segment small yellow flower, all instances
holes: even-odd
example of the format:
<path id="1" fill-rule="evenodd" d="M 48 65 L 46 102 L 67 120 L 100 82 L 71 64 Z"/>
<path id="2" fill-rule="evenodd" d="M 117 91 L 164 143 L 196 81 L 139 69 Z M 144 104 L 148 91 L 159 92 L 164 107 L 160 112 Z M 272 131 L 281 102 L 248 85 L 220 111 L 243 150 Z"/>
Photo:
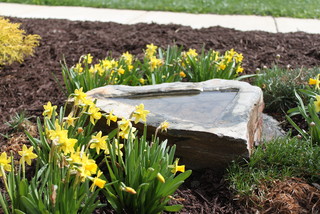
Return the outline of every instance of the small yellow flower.
<path id="1" fill-rule="evenodd" d="M 9 172 L 11 171 L 10 158 L 7 158 L 7 156 L 6 152 L 2 152 L 4 153 L 1 153 L 0 158 L 0 168 L 2 168 L 6 171 L 10 171 Z M 0 177 L 3 176 L 2 171 L 4 170 L 0 170 Z"/>
<path id="2" fill-rule="evenodd" d="M 75 71 L 79 73 L 82 73 L 83 71 L 83 69 L 81 63 L 77 63 L 75 67 L 74 68 Z"/>
<path id="3" fill-rule="evenodd" d="M 165 178 L 160 174 L 162 173 L 157 173 L 157 178 L 161 183 L 165 183 Z"/>
<path id="4" fill-rule="evenodd" d="M 118 67 L 118 73 L 122 75 L 123 73 L 124 75 L 125 71 L 121 66 L 119 69 Z"/>
<path id="5" fill-rule="evenodd" d="M 244 69 L 240 66 L 239 66 L 236 71 L 236 73 L 242 73 Z"/>
<path id="6" fill-rule="evenodd" d="M 90 106 L 88 112 L 88 113 L 90 116 L 90 121 L 94 126 L 96 122 L 96 121 L 100 119 L 101 119 L 102 115 L 100 111 L 100 108 L 99 108 L 95 106 Z"/>
<path id="7" fill-rule="evenodd" d="M 315 109 L 317 113 L 320 112 L 320 96 L 318 95 L 316 95 L 316 101 L 314 101 Z"/>
<path id="8" fill-rule="evenodd" d="M 149 58 L 151 59 L 150 60 L 148 64 L 150 65 L 150 66 L 151 71 L 155 71 L 153 70 L 161 66 L 163 63 L 161 59 L 157 59 L 157 58 L 153 56 Z"/>
<path id="9" fill-rule="evenodd" d="M 56 114 L 55 110 L 57 109 L 57 106 L 52 106 L 51 102 L 50 101 L 45 105 L 43 105 L 44 111 L 42 115 L 45 117 L 49 118 L 50 119 L 54 113 Z"/>
<path id="10" fill-rule="evenodd" d="M 77 118 L 71 116 L 73 115 L 69 114 L 67 118 L 66 116 L 64 119 L 66 122 L 68 126 L 69 128 L 69 126 L 73 126 L 74 128 L 74 122 Z"/>
<path id="11" fill-rule="evenodd" d="M 84 60 L 89 64 L 93 63 L 92 62 L 93 57 L 92 57 L 90 53 L 84 56 Z"/>
<path id="12" fill-rule="evenodd" d="M 182 70 L 179 74 L 181 78 L 185 78 L 186 76 L 186 75 Z"/>
<path id="13" fill-rule="evenodd" d="M 191 57 L 195 57 L 198 56 L 198 52 L 197 54 L 196 49 L 189 49 L 187 53 L 186 54 Z"/>
<path id="14" fill-rule="evenodd" d="M 96 149 L 96 153 L 98 154 L 100 153 L 100 149 L 105 150 L 107 149 L 107 146 L 106 141 L 108 137 L 109 136 L 103 136 L 102 138 L 102 133 L 100 130 L 96 135 L 91 137 L 90 143 L 91 143 L 90 145 L 90 149 L 94 149 L 94 148 Z"/>
<path id="15" fill-rule="evenodd" d="M 236 58 L 236 63 L 239 63 L 243 61 L 243 55 L 241 54 L 236 53 L 235 60 Z"/>
<path id="16" fill-rule="evenodd" d="M 128 52 L 123 53 L 122 56 L 124 59 L 127 65 L 131 65 L 133 60 L 133 55 L 131 54 L 127 51 Z"/>
<path id="17" fill-rule="evenodd" d="M 136 118 L 135 119 L 134 121 L 136 125 L 140 120 L 141 120 L 145 122 L 146 122 L 146 118 L 147 114 L 151 113 L 149 111 L 144 109 L 144 104 L 139 104 L 141 105 L 134 107 L 136 108 L 134 112 L 132 113 L 132 117 Z"/>
<path id="18" fill-rule="evenodd" d="M 92 184 L 90 188 L 91 190 L 92 191 L 93 191 L 95 186 L 97 186 L 102 189 L 105 186 L 106 182 L 105 180 L 99 178 L 103 173 L 99 170 L 96 177 L 92 179 L 90 180 L 92 180 Z"/>
<path id="19" fill-rule="evenodd" d="M 133 140 L 135 137 L 134 133 L 136 129 L 136 128 L 131 126 L 133 125 L 132 124 L 130 120 L 126 119 L 123 118 L 121 121 L 118 121 L 118 126 L 120 130 L 119 131 L 119 136 L 123 138 L 124 139 L 128 139 L 129 137 L 130 136 Z"/>
<path id="20" fill-rule="evenodd" d="M 153 57 L 156 52 L 156 51 L 158 47 L 152 44 L 148 45 L 147 44 L 147 48 L 145 52 L 145 55 L 149 58 Z"/>
<path id="21" fill-rule="evenodd" d="M 86 97 L 87 95 L 83 92 L 83 88 L 82 87 L 79 89 L 75 89 L 74 94 L 73 92 L 74 100 L 75 105 L 78 105 L 84 103 L 85 99 L 86 101 Z"/>
<path id="22" fill-rule="evenodd" d="M 165 121 L 161 123 L 160 126 L 159 126 L 162 132 L 166 131 L 167 133 L 167 130 L 170 124 L 168 123 L 170 122 Z"/>
<path id="23" fill-rule="evenodd" d="M 174 163 L 174 164 L 168 167 L 172 168 L 171 172 L 175 174 L 177 173 L 175 172 L 185 172 L 185 165 L 178 165 L 179 159 L 177 158 Z"/>
<path id="24" fill-rule="evenodd" d="M 224 63 L 220 63 L 219 66 L 220 71 L 221 70 L 225 70 L 226 66 Z"/>
<path id="25" fill-rule="evenodd" d="M 142 78 L 140 78 L 139 81 L 143 86 L 145 84 L 145 80 Z"/>
<path id="26" fill-rule="evenodd" d="M 316 79 L 314 79 L 310 78 L 309 81 L 309 85 L 315 85 L 316 87 L 316 89 L 320 89 L 320 74 L 318 74 Z"/>
<path id="27" fill-rule="evenodd" d="M 23 164 L 25 163 L 23 162 L 27 162 L 28 165 L 31 165 L 31 160 L 37 158 L 38 156 L 32 152 L 33 150 L 33 146 L 32 146 L 28 148 L 27 149 L 26 145 L 23 145 L 22 151 L 18 151 L 19 155 L 21 156 L 20 163 Z"/>
<path id="28" fill-rule="evenodd" d="M 117 116 L 113 115 L 113 111 L 109 111 L 111 112 L 106 116 L 107 121 L 107 125 L 110 126 L 110 123 L 111 121 L 116 122 L 117 120 Z"/>

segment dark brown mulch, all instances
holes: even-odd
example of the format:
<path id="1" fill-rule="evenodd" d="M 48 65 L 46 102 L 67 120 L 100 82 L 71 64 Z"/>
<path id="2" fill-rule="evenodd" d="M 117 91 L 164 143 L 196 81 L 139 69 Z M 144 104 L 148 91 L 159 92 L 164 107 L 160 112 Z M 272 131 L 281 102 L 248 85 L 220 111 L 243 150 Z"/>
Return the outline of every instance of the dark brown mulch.
<path id="1" fill-rule="evenodd" d="M 3 124 L 16 112 L 26 111 L 27 115 L 41 115 L 43 105 L 49 100 L 56 105 L 62 105 L 66 97 L 63 90 L 55 81 L 54 74 L 62 85 L 62 81 L 60 61 L 65 57 L 67 64 L 70 66 L 76 63 L 82 54 L 90 53 L 95 57 L 100 59 L 105 57 L 110 51 L 115 57 L 127 51 L 133 54 L 142 54 L 146 44 L 153 43 L 164 48 L 173 43 L 189 48 L 195 48 L 199 50 L 203 47 L 223 52 L 232 48 L 244 55 L 244 67 L 246 73 L 254 73 L 256 69 L 265 66 L 271 67 L 275 62 L 277 53 L 281 56 L 277 63 L 281 68 L 289 65 L 293 68 L 320 66 L 320 35 L 307 34 L 302 32 L 283 34 L 275 34 L 255 31 L 249 32 L 244 32 L 218 27 L 195 30 L 190 28 L 177 25 L 141 24 L 133 25 L 124 25 L 113 23 L 91 22 L 75 22 L 64 20 L 51 20 L 31 19 L 9 18 L 14 22 L 22 22 L 22 28 L 31 34 L 38 34 L 42 37 L 40 46 L 36 50 L 35 56 L 27 58 L 24 63 L 7 66 L 0 68 L 0 133 L 6 133 L 10 130 Z M 177 201 L 172 203 L 182 203 L 185 207 L 182 213 L 254 213 L 251 209 L 237 202 L 229 190 L 221 174 L 210 170 L 199 172 L 194 172 L 191 178 L 177 192 Z M 0 146 L 6 143 L 5 138 L 0 136 Z"/>

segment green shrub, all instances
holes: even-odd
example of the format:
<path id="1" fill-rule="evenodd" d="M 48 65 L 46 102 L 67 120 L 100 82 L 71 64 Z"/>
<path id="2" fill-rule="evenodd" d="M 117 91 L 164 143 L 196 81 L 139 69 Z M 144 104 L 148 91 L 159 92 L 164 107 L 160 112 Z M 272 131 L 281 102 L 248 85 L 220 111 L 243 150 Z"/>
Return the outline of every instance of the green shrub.
<path id="1" fill-rule="evenodd" d="M 34 49 L 39 43 L 40 36 L 35 34 L 36 35 L 26 35 L 26 31 L 19 29 L 21 24 L 17 23 L 10 23 L 8 19 L 5 19 L 1 17 L 0 18 L 0 65 L 10 64 L 16 61 L 20 63 L 23 61 L 26 56 L 33 55 Z"/>

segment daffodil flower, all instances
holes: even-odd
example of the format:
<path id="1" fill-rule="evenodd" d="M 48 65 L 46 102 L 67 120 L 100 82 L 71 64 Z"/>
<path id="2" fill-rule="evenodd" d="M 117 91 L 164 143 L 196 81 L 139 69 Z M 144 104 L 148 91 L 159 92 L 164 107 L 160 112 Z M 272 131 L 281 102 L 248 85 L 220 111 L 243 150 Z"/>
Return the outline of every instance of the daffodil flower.
<path id="1" fill-rule="evenodd" d="M 113 111 L 109 111 L 111 112 L 106 116 L 107 121 L 107 125 L 110 126 L 110 123 L 111 121 L 116 122 L 117 120 L 117 116 L 113 115 Z"/>
<path id="2" fill-rule="evenodd" d="M 316 89 L 320 89 L 320 74 L 318 74 L 316 79 L 310 78 L 309 81 L 309 85 L 315 85 Z"/>
<path id="3" fill-rule="evenodd" d="M 99 178 L 103 173 L 99 170 L 96 177 L 92 178 L 91 181 L 92 179 L 92 184 L 90 188 L 92 192 L 93 191 L 94 191 L 95 186 L 97 186 L 102 189 L 105 186 L 106 182 L 105 180 Z"/>
<path id="4" fill-rule="evenodd" d="M 43 105 L 44 111 L 42 115 L 45 117 L 49 118 L 50 119 L 55 112 L 55 111 L 57 107 L 58 106 L 52 106 L 51 102 L 50 101 L 45 105 Z"/>
<path id="5" fill-rule="evenodd" d="M 135 119 L 134 121 L 136 125 L 140 120 L 141 120 L 145 122 L 146 122 L 146 118 L 147 114 L 151 113 L 149 111 L 144 109 L 144 104 L 140 104 L 140 105 L 135 107 L 135 111 L 132 113 L 132 117 L 136 118 Z"/>
<path id="6" fill-rule="evenodd" d="M 38 156 L 32 152 L 33 150 L 33 146 L 32 146 L 28 148 L 27 147 L 26 145 L 23 145 L 22 151 L 18 151 L 19 155 L 21 156 L 20 163 L 20 164 L 24 164 L 25 161 L 28 165 L 31 165 L 31 160 L 37 158 Z"/>
<path id="7" fill-rule="evenodd" d="M 170 122 L 165 121 L 161 123 L 159 127 L 160 127 L 161 131 L 162 132 L 167 131 L 168 128 L 170 124 L 168 123 Z"/>
<path id="8" fill-rule="evenodd" d="M 6 152 L 2 152 L 4 153 L 1 153 L 0 158 L 0 169 L 1 167 L 0 173 L 0 177 L 3 176 L 3 170 L 11 172 L 9 171 L 11 171 L 10 158 L 7 158 L 7 156 Z"/>
<path id="9" fill-rule="evenodd" d="M 84 103 L 84 99 L 85 100 L 87 95 L 83 92 L 83 88 L 82 87 L 79 89 L 75 89 L 74 94 L 73 92 L 74 100 L 75 105 L 78 105 Z"/>
<path id="10" fill-rule="evenodd" d="M 93 135 L 90 141 L 90 149 L 94 149 L 94 148 L 96 149 L 96 153 L 98 154 L 100 153 L 100 149 L 102 150 L 106 150 L 107 148 L 106 139 L 107 141 L 108 136 L 102 136 L 102 132 L 100 130 L 94 137 Z"/>
<path id="11" fill-rule="evenodd" d="M 173 165 L 169 165 L 170 168 L 172 168 L 171 172 L 175 174 L 178 172 L 185 172 L 185 165 L 178 165 L 179 159 L 177 158 L 174 163 Z"/>

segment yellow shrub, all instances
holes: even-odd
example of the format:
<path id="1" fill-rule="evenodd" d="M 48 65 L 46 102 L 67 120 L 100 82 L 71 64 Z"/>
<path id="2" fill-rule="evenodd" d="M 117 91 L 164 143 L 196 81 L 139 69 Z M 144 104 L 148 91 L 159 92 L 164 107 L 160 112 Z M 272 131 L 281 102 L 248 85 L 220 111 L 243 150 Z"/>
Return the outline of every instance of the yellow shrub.
<path id="1" fill-rule="evenodd" d="M 39 39 L 42 38 L 38 35 L 26 35 L 26 31 L 19 29 L 21 23 L 10 23 L 9 20 L 2 17 L 0 17 L 0 65 L 10 64 L 16 61 L 21 63 L 26 56 L 33 55 L 35 47 L 39 45 Z"/>

